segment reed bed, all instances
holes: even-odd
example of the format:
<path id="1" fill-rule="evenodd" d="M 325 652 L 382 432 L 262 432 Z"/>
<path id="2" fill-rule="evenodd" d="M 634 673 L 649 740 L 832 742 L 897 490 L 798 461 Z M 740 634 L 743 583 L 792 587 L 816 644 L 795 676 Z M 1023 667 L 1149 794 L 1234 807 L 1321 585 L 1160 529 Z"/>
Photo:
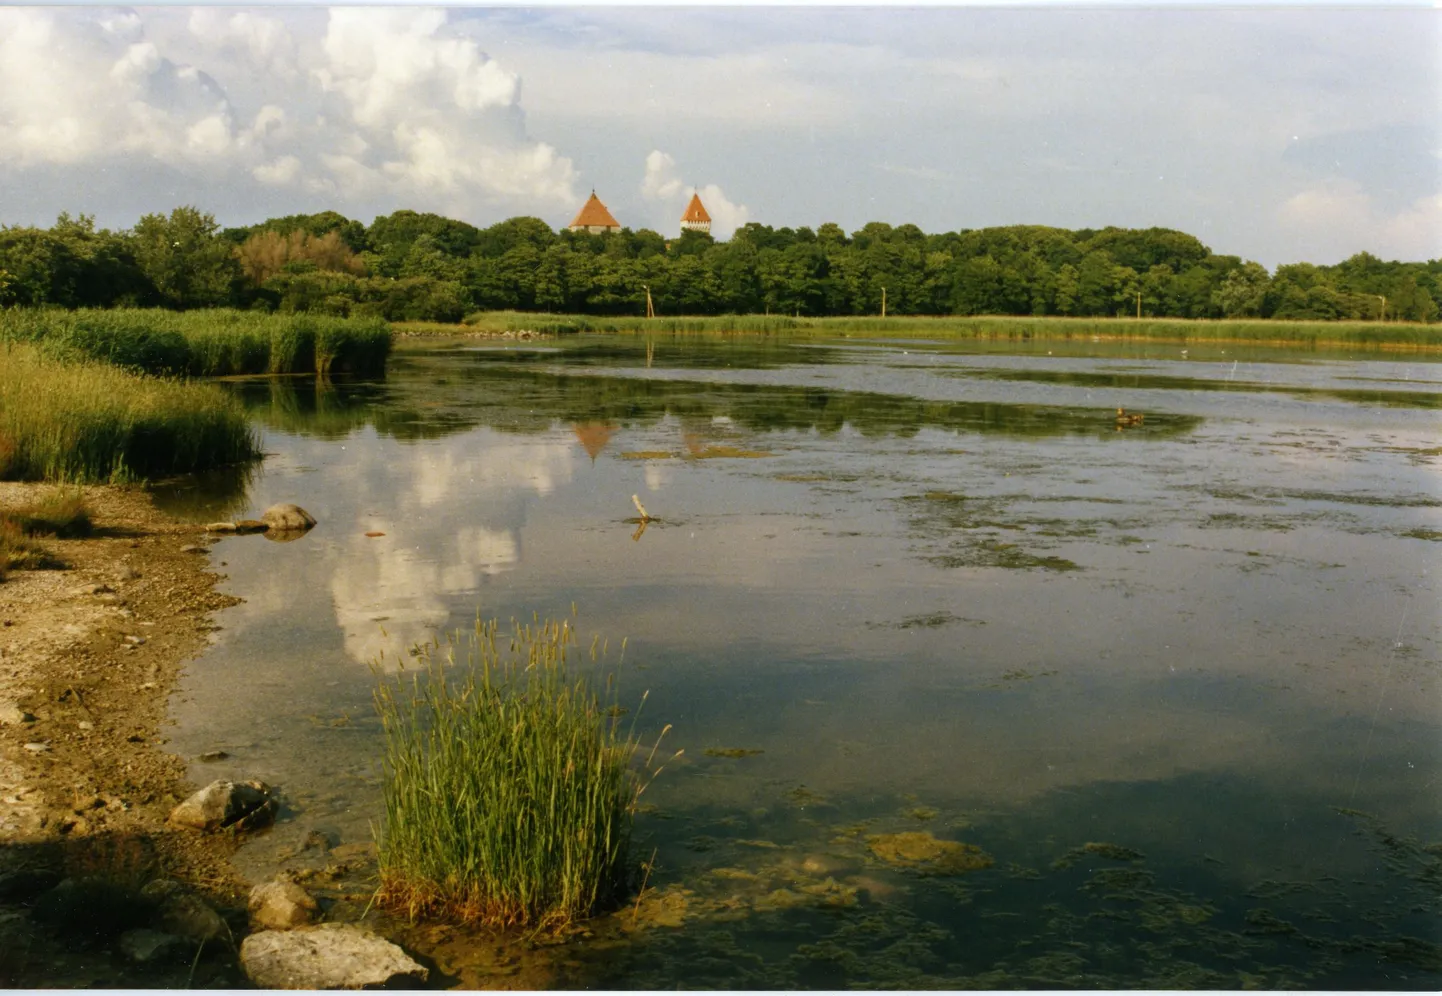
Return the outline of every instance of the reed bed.
<path id="1" fill-rule="evenodd" d="M 58 359 L 33 346 L 0 343 L 0 479 L 39 480 L 79 483 L 125 483 L 202 470 L 259 457 L 259 444 L 240 404 L 216 386 L 186 383 L 130 373 L 102 363 Z"/>
<path id="2" fill-rule="evenodd" d="M 372 318 L 351 319 L 307 314 L 281 315 L 221 309 L 176 312 L 159 309 L 81 309 L 76 311 L 11 309 L 0 313 L 0 341 L 33 343 L 60 357 L 96 359 L 149 373 L 183 376 L 212 376 L 325 372 L 340 370 L 358 374 L 382 374 L 391 344 L 390 328 L 383 320 Z"/>
<path id="3" fill-rule="evenodd" d="M 381 903 L 407 914 L 501 927 L 556 929 L 618 903 L 632 885 L 636 868 L 630 857 L 632 820 L 638 798 L 654 774 L 655 747 L 642 765 L 633 721 L 629 732 L 621 733 L 613 674 L 605 678 L 606 703 L 586 675 L 573 666 L 576 636 L 571 622 L 538 621 L 503 634 L 495 621 L 477 621 L 473 631 L 421 648 L 418 670 L 380 683 L 375 699 L 386 737 L 385 820 L 380 843 Z"/>
<path id="4" fill-rule="evenodd" d="M 742 315 L 652 318 L 599 318 L 587 316 L 497 311 L 468 314 L 463 323 L 471 329 L 499 332 L 528 330 L 545 334 L 598 333 L 737 333 L 864 337 L 869 338 L 984 338 L 1060 340 L 1081 338 L 1134 339 L 1165 341 L 1215 341 L 1435 349 L 1442 348 L 1442 324 L 1278 320 L 1274 319 L 1220 320 L 987 316 L 794 317 L 770 315 Z M 420 331 L 444 332 L 447 327 L 439 327 Z"/>
<path id="5" fill-rule="evenodd" d="M 1295 321 L 1275 319 L 1223 320 L 983 316 L 907 316 L 880 318 L 862 317 L 801 319 L 806 332 L 882 338 L 897 337 L 958 338 L 1069 339 L 1079 338 L 1142 339 L 1166 341 L 1236 341 L 1322 345 L 1391 346 L 1421 348 L 1442 348 L 1442 324 L 1321 321 Z"/>
<path id="6" fill-rule="evenodd" d="M 753 315 L 688 316 L 645 318 L 624 316 L 612 317 L 506 311 L 493 311 L 468 314 L 462 323 L 471 330 L 501 333 L 528 331 L 546 335 L 585 333 L 644 333 L 667 334 L 694 333 L 748 333 L 773 334 L 802 328 L 805 322 L 789 316 Z"/>

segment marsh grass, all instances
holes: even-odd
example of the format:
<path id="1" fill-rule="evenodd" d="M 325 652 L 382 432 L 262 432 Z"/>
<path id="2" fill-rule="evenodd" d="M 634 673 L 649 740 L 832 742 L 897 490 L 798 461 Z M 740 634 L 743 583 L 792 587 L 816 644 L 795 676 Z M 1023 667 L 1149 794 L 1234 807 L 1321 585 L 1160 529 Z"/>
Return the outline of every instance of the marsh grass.
<path id="1" fill-rule="evenodd" d="M 583 333 L 636 333 L 659 334 L 701 333 L 781 333 L 802 328 L 806 321 L 787 316 L 751 315 L 687 316 L 649 318 L 625 316 L 613 317 L 506 311 L 474 312 L 464 318 L 464 325 L 474 330 L 494 332 L 513 332 L 528 331 L 548 335 Z"/>
<path id="2" fill-rule="evenodd" d="M 1061 340 L 1081 338 L 1131 339 L 1188 342 L 1228 341 L 1312 345 L 1350 345 L 1372 347 L 1442 348 L 1442 324 L 1323 321 L 1297 321 L 1268 319 L 1230 320 L 1035 317 L 1015 316 L 906 316 L 802 319 L 806 331 L 863 337 L 986 338 Z"/>
<path id="3" fill-rule="evenodd" d="M 125 483 L 202 470 L 258 457 L 258 442 L 239 403 L 217 386 L 185 383 L 130 373 L 102 363 L 59 360 L 31 346 L 0 343 L 0 479 Z"/>
<path id="4" fill-rule="evenodd" d="M 384 823 L 379 848 L 381 883 L 378 901 L 404 914 L 505 927 L 558 929 L 600 910 L 617 906 L 633 883 L 636 866 L 630 855 L 632 821 L 639 796 L 656 772 L 654 746 L 643 764 L 633 722 L 628 733 L 620 730 L 613 674 L 605 677 L 605 702 L 592 679 L 574 666 L 576 633 L 570 621 L 516 625 L 508 636 L 494 622 L 477 622 L 472 632 L 420 648 L 418 669 L 380 683 L 375 698 L 385 735 Z"/>
<path id="5" fill-rule="evenodd" d="M 890 339 L 895 338 L 1060 340 L 1097 338 L 1189 342 L 1241 342 L 1434 349 L 1442 348 L 1442 324 L 1280 320 L 1268 319 L 1208 320 L 1152 318 L 1084 318 L 1016 316 L 932 316 L 794 317 L 775 315 L 741 315 L 654 318 L 610 317 L 497 311 L 472 313 L 463 320 L 468 327 L 495 332 L 528 330 L 553 334 L 589 332 L 678 334 L 683 333 L 750 333 Z"/>
<path id="6" fill-rule="evenodd" d="M 74 311 L 12 309 L 0 312 L 0 341 L 33 343 L 58 357 L 94 359 L 149 373 L 192 376 L 345 372 L 366 375 L 383 373 L 391 343 L 390 328 L 382 319 L 351 319 L 304 314 L 278 315 L 222 309 L 175 312 L 158 309 L 82 309 Z"/>

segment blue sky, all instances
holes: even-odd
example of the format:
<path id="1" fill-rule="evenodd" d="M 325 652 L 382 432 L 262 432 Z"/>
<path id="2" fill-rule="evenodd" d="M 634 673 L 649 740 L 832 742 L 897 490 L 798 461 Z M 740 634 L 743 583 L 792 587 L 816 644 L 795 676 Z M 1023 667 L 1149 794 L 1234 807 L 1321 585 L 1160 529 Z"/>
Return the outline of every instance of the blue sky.
<path id="1" fill-rule="evenodd" d="M 521 213 L 565 225 L 593 186 L 624 224 L 672 233 L 690 191 L 698 188 L 722 235 L 746 220 L 776 225 L 915 223 L 930 232 L 1004 224 L 1170 226 L 1196 234 L 1216 250 L 1265 262 L 1334 262 L 1364 248 L 1390 259 L 1442 257 L 1442 14 L 1429 8 L 1012 7 L 348 8 L 85 7 L 0 7 L 0 224 L 50 224 L 60 210 L 92 212 L 103 225 L 128 227 L 143 213 L 193 203 L 230 225 L 295 211 L 336 210 L 365 221 L 400 207 L 438 211 L 482 226 Z"/>

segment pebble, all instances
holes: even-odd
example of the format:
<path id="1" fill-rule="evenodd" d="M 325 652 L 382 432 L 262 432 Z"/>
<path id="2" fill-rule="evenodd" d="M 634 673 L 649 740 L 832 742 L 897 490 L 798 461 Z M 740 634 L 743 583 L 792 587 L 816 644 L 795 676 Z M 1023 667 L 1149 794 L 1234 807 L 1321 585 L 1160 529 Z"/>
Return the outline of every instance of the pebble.
<path id="1" fill-rule="evenodd" d="M 77 725 L 80 730 L 85 731 L 90 731 L 94 729 L 94 723 L 88 720 L 81 720 Z"/>
<path id="2" fill-rule="evenodd" d="M 208 548 L 194 544 L 187 544 L 180 547 L 180 552 L 185 553 L 208 553 Z"/>
<path id="3" fill-rule="evenodd" d="M 129 644 L 137 646 L 142 645 L 146 642 L 146 638 L 136 635 L 125 635 L 124 640 Z"/>
<path id="4" fill-rule="evenodd" d="M 212 763 L 224 760 L 230 757 L 229 752 L 218 749 L 205 752 L 198 756 L 198 760 L 205 763 Z"/>
<path id="5" fill-rule="evenodd" d="M 47 752 L 51 749 L 47 743 L 39 742 L 31 742 L 23 745 L 25 750 L 37 754 Z"/>
<path id="6" fill-rule="evenodd" d="M 77 596 L 98 595 L 112 593 L 113 589 L 109 585 L 101 583 L 93 583 L 79 586 L 75 588 L 71 589 L 71 594 Z"/>

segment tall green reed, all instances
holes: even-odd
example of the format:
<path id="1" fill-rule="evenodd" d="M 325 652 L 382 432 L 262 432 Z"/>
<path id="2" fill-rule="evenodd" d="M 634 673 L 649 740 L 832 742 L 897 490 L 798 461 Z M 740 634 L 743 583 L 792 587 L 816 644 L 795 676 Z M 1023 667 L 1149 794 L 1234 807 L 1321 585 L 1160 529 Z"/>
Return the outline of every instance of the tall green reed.
<path id="1" fill-rule="evenodd" d="M 509 635 L 478 619 L 473 630 L 421 648 L 418 666 L 408 674 L 382 679 L 375 696 L 385 738 L 384 822 L 380 842 L 381 902 L 413 917 L 426 916 L 505 927 L 558 928 L 618 903 L 632 886 L 636 867 L 630 853 L 633 816 L 638 798 L 660 769 L 654 766 L 661 735 L 644 759 L 634 725 L 621 731 L 614 673 L 604 677 L 576 667 L 576 631 L 569 621 L 514 625 Z"/>
<path id="2" fill-rule="evenodd" d="M 221 309 L 175 312 L 158 309 L 11 309 L 0 312 L 0 341 L 33 343 L 58 356 L 94 359 L 151 373 L 197 376 L 326 372 L 341 370 L 358 374 L 382 374 L 391 346 L 390 328 L 383 320 L 372 318 L 349 319 L 305 314 L 281 315 Z"/>
<path id="3" fill-rule="evenodd" d="M 259 457 L 259 444 L 240 404 L 218 387 L 134 374 L 102 363 L 57 359 L 30 345 L 0 343 L 0 479 L 111 483 L 131 482 L 212 468 Z"/>

